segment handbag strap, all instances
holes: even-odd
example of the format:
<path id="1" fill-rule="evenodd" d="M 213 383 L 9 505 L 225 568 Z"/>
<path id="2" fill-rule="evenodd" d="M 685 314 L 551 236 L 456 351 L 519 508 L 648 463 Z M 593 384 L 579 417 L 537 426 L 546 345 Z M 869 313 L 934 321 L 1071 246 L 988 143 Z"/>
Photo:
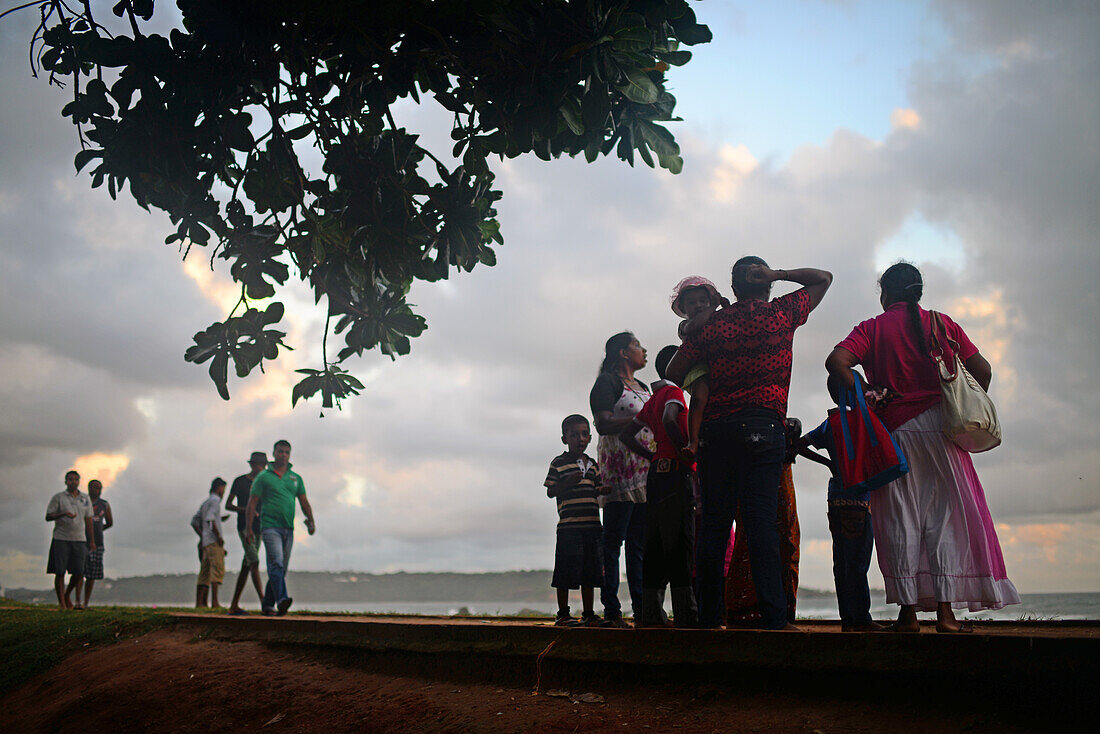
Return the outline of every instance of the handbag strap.
<path id="1" fill-rule="evenodd" d="M 931 346 L 930 355 L 937 367 L 942 370 L 941 374 L 945 373 L 949 377 L 953 378 L 956 370 L 948 368 L 944 356 L 944 350 L 945 346 L 951 349 L 956 358 L 959 352 L 959 343 L 948 334 L 941 313 L 934 311 L 929 311 L 931 323 L 930 334 L 930 342 Z"/>
<path id="2" fill-rule="evenodd" d="M 849 389 L 842 390 L 839 397 L 838 406 L 840 411 L 839 418 L 841 425 L 841 429 L 847 455 L 852 458 L 856 452 L 851 438 L 851 431 L 848 421 L 848 406 L 859 410 L 872 447 L 877 447 L 878 439 L 871 427 L 870 415 L 866 403 L 862 382 L 858 373 L 853 372 L 855 403 L 849 403 Z"/>

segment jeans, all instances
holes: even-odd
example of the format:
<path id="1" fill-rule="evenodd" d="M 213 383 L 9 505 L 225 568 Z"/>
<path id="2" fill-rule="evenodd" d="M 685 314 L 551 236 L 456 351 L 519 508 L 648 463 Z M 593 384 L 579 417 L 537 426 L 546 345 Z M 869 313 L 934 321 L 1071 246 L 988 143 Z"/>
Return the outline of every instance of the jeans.
<path id="1" fill-rule="evenodd" d="M 833 549 L 833 570 L 840 616 L 843 626 L 855 626 L 869 624 L 872 620 L 870 613 L 870 599 L 867 575 L 871 560 L 873 541 L 872 518 L 866 506 L 837 506 L 830 503 L 828 517 Z"/>
<path id="2" fill-rule="evenodd" d="M 288 598 L 285 578 L 293 544 L 293 528 L 264 528 L 261 534 L 266 553 L 268 578 L 262 603 L 263 609 L 267 610 L 274 609 L 279 603 Z"/>
<path id="3" fill-rule="evenodd" d="M 742 527 L 737 530 L 747 535 L 751 570 L 765 629 L 782 629 L 787 623 L 787 601 L 782 585 L 782 570 L 777 520 L 779 487 L 786 446 L 785 428 L 779 414 L 768 409 L 749 408 L 727 417 L 705 423 L 701 433 L 699 461 L 702 507 L 698 550 L 699 626 L 705 628 L 720 627 L 722 617 L 724 576 L 723 567 L 732 524 L 739 504 Z"/>
<path id="4" fill-rule="evenodd" d="M 695 529 L 693 474 L 688 467 L 673 459 L 663 458 L 651 462 L 647 485 L 647 501 L 643 573 L 643 588 L 646 593 L 645 619 L 643 623 L 651 626 L 663 622 L 663 610 L 651 606 L 660 596 L 649 592 L 663 593 L 667 584 L 672 589 L 674 619 L 677 627 L 694 627 L 697 623 L 697 612 L 693 584 Z M 636 609 L 635 622 L 639 618 Z"/>
<path id="5" fill-rule="evenodd" d="M 603 560 L 604 580 L 601 589 L 601 600 L 606 617 L 622 617 L 622 609 L 618 598 L 620 553 L 625 540 L 626 572 L 633 613 L 637 616 L 642 607 L 643 560 L 646 517 L 646 504 L 627 501 L 613 501 L 607 503 L 603 510 Z"/>

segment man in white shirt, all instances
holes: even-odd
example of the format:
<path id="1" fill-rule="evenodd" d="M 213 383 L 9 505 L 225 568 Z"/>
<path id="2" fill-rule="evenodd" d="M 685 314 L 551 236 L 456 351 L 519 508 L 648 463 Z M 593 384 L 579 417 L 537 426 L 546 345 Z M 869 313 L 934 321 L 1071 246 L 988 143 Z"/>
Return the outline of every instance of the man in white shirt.
<path id="1" fill-rule="evenodd" d="M 206 607 L 208 591 L 211 608 L 221 608 L 217 596 L 218 587 L 224 581 L 225 567 L 225 552 L 221 521 L 221 501 L 226 489 L 226 483 L 222 478 L 218 477 L 213 480 L 208 498 L 201 506 L 198 513 L 201 524 L 202 559 L 197 584 L 196 607 Z"/>
<path id="2" fill-rule="evenodd" d="M 96 549 L 93 528 L 93 511 L 91 503 L 87 496 L 79 491 L 80 475 L 71 469 L 65 476 L 66 489 L 50 498 L 45 517 L 46 522 L 55 522 L 48 558 L 47 573 L 55 575 L 55 590 L 60 608 L 82 609 L 83 576 L 84 566 L 88 551 Z M 75 581 L 76 601 L 75 607 L 65 590 L 65 575 L 67 571 Z"/>

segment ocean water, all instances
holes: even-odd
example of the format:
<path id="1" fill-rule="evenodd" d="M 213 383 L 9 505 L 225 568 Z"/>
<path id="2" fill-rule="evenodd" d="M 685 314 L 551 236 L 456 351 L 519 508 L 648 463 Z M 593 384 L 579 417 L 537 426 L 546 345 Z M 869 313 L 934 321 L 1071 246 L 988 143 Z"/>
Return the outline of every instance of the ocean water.
<path id="1" fill-rule="evenodd" d="M 296 611 L 340 612 L 338 611 L 449 616 L 461 613 L 477 616 L 493 616 L 514 615 L 523 610 L 539 612 L 549 616 L 555 612 L 555 603 L 546 600 L 521 602 L 509 601 L 383 602 L 343 603 L 302 601 L 294 607 Z M 1029 620 L 1100 620 L 1100 593 L 1064 593 L 1060 594 L 1021 594 L 1021 603 L 998 610 L 970 613 L 957 611 L 957 616 L 966 618 L 1010 621 Z M 835 597 L 815 594 L 800 601 L 797 611 L 800 619 L 838 619 L 839 615 Z M 888 620 L 897 616 L 897 605 L 886 605 L 885 594 L 872 592 L 871 614 L 875 619 Z M 579 599 L 572 599 L 575 614 L 579 611 Z M 624 600 L 624 612 L 629 613 L 629 602 Z M 921 617 L 934 618 L 933 613 Z"/>

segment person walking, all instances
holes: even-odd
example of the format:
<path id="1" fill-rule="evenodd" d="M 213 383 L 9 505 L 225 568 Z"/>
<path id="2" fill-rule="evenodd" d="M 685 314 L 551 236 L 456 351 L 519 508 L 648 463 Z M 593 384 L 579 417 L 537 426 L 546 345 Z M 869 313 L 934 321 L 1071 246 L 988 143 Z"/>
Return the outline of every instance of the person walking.
<path id="1" fill-rule="evenodd" d="M 252 484 L 246 516 L 245 543 L 252 543 L 255 536 L 254 525 L 258 507 L 262 504 L 263 511 L 260 517 L 260 530 L 266 554 L 268 579 L 262 602 L 262 613 L 267 616 L 284 616 L 294 601 L 289 597 L 285 580 L 292 548 L 296 499 L 299 503 L 306 518 L 305 524 L 310 535 L 315 533 L 315 520 L 301 476 L 292 470 L 290 462 L 291 444 L 285 440 L 278 440 L 273 447 L 273 462 L 255 478 Z"/>
<path id="2" fill-rule="evenodd" d="M 651 396 L 649 388 L 635 377 L 635 373 L 647 364 L 647 352 L 631 332 L 621 332 L 608 339 L 599 375 L 590 393 L 590 405 L 599 439 L 597 445 L 597 460 L 601 469 L 605 493 L 599 496 L 603 511 L 603 558 L 604 580 L 601 590 L 601 602 L 604 608 L 604 626 L 629 627 L 623 619 L 618 593 L 620 573 L 620 555 L 625 544 L 626 572 L 633 613 L 636 617 L 642 610 L 643 563 L 646 521 L 646 489 L 649 461 L 628 449 L 618 436 L 629 425 Z M 650 453 L 657 448 L 649 428 L 642 428 L 636 438 Z"/>
<path id="3" fill-rule="evenodd" d="M 83 609 L 81 602 L 83 587 L 83 575 L 87 552 L 96 548 L 93 524 L 93 510 L 89 498 L 79 491 L 80 474 L 74 470 L 69 470 L 64 479 L 66 489 L 52 496 L 48 504 L 45 520 L 54 524 L 46 572 L 55 576 L 54 586 L 59 606 L 64 609 L 70 608 Z M 65 588 L 65 573 L 70 573 L 75 580 L 75 606 Z"/>
<path id="4" fill-rule="evenodd" d="M 917 611 L 936 611 L 937 631 L 946 633 L 969 632 L 972 628 L 955 619 L 953 608 L 996 609 L 1021 601 L 1008 577 L 996 531 L 970 455 L 951 442 L 941 431 L 941 390 L 938 372 L 930 353 L 931 313 L 920 307 L 924 284 L 920 270 L 904 261 L 888 268 L 879 279 L 882 314 L 858 324 L 826 359 L 826 369 L 848 389 L 854 388 L 853 368 L 862 364 L 872 391 L 885 386 L 898 395 L 877 411 L 907 459 L 910 472 L 870 495 L 870 507 L 879 564 L 884 577 L 888 602 L 900 605 L 895 631 L 919 632 Z M 940 314 L 948 337 L 959 345 L 959 358 L 984 391 L 989 389 L 993 369 L 960 326 L 945 314 Z"/>
<path id="5" fill-rule="evenodd" d="M 781 475 L 786 451 L 785 421 L 791 376 L 793 335 L 823 298 L 833 279 L 829 272 L 815 269 L 772 270 L 762 258 L 751 256 L 740 258 L 732 267 L 732 286 L 737 302 L 716 312 L 699 332 L 687 335 L 668 369 L 669 378 L 679 383 L 695 363 L 707 362 L 710 393 L 703 417 L 698 462 L 702 507 L 698 545 L 699 627 L 718 628 L 722 622 L 724 562 L 734 516 L 739 507 L 747 539 L 753 579 L 764 629 L 796 629 L 787 620 L 787 597 L 783 588 L 779 533 L 776 522 Z M 789 294 L 770 300 L 771 284 L 777 281 L 791 281 L 804 286 Z"/>
<path id="6" fill-rule="evenodd" d="M 246 542 L 247 518 L 247 510 L 250 498 L 251 487 L 254 480 L 267 466 L 267 458 L 265 452 L 253 452 L 248 460 L 250 471 L 235 478 L 230 490 L 230 495 L 225 510 L 237 513 L 237 530 L 243 549 L 243 555 L 241 567 L 228 613 L 237 617 L 247 613 L 238 605 L 244 588 L 250 577 L 261 603 L 264 594 L 259 571 L 259 549 L 260 541 L 258 536 L 253 537 L 252 542 Z M 257 507 L 257 513 L 262 512 L 262 504 Z"/>

